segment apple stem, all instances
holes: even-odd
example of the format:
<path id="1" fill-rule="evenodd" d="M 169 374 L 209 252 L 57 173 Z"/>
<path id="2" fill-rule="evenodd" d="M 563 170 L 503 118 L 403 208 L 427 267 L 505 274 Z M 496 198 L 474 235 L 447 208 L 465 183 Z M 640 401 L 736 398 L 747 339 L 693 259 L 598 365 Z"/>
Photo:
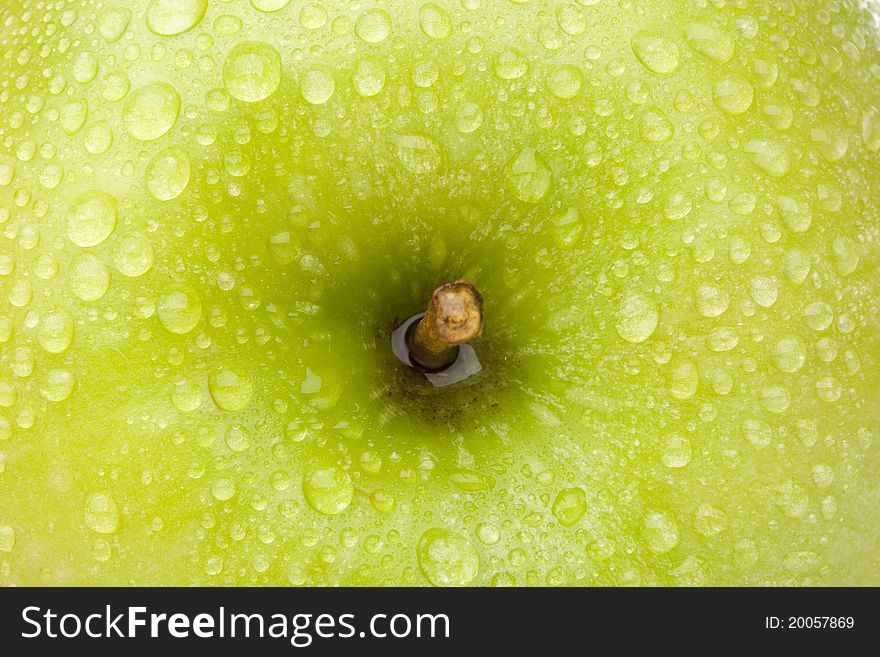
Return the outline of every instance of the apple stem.
<path id="1" fill-rule="evenodd" d="M 411 360 L 428 371 L 438 371 L 449 367 L 458 357 L 459 345 L 469 342 L 481 334 L 483 327 L 483 302 L 481 294 L 474 284 L 463 279 L 439 286 L 433 293 L 426 312 L 408 338 L 408 343 Z"/>

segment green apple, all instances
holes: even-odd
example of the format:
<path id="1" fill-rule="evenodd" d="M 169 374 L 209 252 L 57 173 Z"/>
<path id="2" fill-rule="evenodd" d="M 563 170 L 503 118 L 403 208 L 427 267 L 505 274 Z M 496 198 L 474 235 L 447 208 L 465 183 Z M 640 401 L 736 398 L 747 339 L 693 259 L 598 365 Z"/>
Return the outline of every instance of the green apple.
<path id="1" fill-rule="evenodd" d="M 120 0 L 49 2 L 23 0 L 0 7 L 0 584 L 511 585 L 880 584 L 880 55 L 876 12 L 863 2 L 676 1 L 400 0 Z M 485 297 L 486 328 L 476 348 L 484 371 L 455 386 L 435 389 L 391 354 L 390 332 L 424 307 L 434 287 L 462 276 L 476 282 Z"/>

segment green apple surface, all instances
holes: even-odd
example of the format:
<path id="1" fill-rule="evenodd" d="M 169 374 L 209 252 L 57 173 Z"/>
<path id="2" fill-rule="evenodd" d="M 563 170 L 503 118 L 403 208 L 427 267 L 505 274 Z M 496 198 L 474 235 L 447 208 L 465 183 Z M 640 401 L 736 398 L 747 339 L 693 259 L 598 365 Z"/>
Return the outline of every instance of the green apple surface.
<path id="1" fill-rule="evenodd" d="M 401 585 L 649 585 L 880 584 L 880 39 L 876 12 L 863 2 L 413 0 L 142 0 L 121 2 L 4 0 L 0 20 L 0 584 Z M 486 299 L 486 331 L 476 345 L 484 372 L 450 389 L 433 389 L 391 354 L 390 333 L 399 322 L 423 310 L 434 286 L 463 276 L 478 283 Z"/>

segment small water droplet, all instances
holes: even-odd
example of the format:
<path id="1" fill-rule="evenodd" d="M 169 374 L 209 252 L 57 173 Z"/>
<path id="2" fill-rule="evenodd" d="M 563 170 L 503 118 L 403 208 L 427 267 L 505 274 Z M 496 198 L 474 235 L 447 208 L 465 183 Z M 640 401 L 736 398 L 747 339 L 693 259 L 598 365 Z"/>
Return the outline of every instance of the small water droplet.
<path id="1" fill-rule="evenodd" d="M 767 140 L 752 140 L 745 145 L 744 150 L 752 163 L 766 174 L 775 177 L 783 176 L 789 171 L 790 161 L 788 152 L 782 144 Z"/>
<path id="2" fill-rule="evenodd" d="M 734 116 L 746 112 L 752 105 L 754 98 L 754 91 L 751 85 L 741 74 L 731 74 L 719 81 L 713 89 L 713 100 L 715 104 L 721 111 Z"/>
<path id="3" fill-rule="evenodd" d="M 666 467 L 675 469 L 685 467 L 690 463 L 692 456 L 692 449 L 690 441 L 686 437 L 676 434 L 672 434 L 666 440 L 663 448 L 662 461 Z"/>
<path id="4" fill-rule="evenodd" d="M 699 23 L 689 23 L 684 29 L 687 42 L 692 49 L 719 64 L 727 63 L 734 56 L 734 42 L 732 37 L 727 33 L 713 26 Z"/>
<path id="5" fill-rule="evenodd" d="M 359 38 L 367 43 L 373 44 L 381 42 L 388 36 L 391 31 L 392 23 L 390 15 L 384 9 L 374 8 L 366 11 L 359 15 L 355 22 L 354 32 Z"/>
<path id="6" fill-rule="evenodd" d="M 59 308 L 48 311 L 41 319 L 38 334 L 38 341 L 43 349 L 50 353 L 56 354 L 65 352 L 72 342 L 74 334 L 74 322 L 72 314 L 67 309 Z"/>
<path id="7" fill-rule="evenodd" d="M 583 75 L 580 69 L 573 65 L 562 65 L 554 69 L 550 74 L 548 78 L 548 87 L 552 94 L 558 98 L 563 100 L 567 100 L 575 97 L 579 92 L 582 86 L 583 80 Z"/>
<path id="8" fill-rule="evenodd" d="M 679 540 L 679 531 L 678 526 L 674 519 L 665 513 L 651 510 L 647 512 L 643 518 L 641 533 L 651 551 L 657 554 L 667 553 L 677 545 Z"/>
<path id="9" fill-rule="evenodd" d="M 695 296 L 695 304 L 698 312 L 705 317 L 717 317 L 724 313 L 728 308 L 730 300 L 728 292 L 724 289 L 712 284 L 702 284 L 697 288 Z"/>
<path id="10" fill-rule="evenodd" d="M 410 135 L 395 136 L 394 141 L 397 147 L 397 156 L 405 168 L 415 174 L 421 175 L 433 172 L 440 168 L 443 158 L 442 146 L 429 136 L 421 134 L 412 134 Z"/>

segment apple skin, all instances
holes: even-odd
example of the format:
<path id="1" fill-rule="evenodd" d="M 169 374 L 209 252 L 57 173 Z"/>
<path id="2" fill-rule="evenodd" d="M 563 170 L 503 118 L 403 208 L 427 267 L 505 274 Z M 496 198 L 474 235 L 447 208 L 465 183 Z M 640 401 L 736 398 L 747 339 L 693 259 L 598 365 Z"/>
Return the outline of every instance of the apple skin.
<path id="1" fill-rule="evenodd" d="M 880 585 L 880 218 L 880 67 L 876 15 L 856 2 L 480 2 L 115 2 L 47 5 L 26 0 L 0 8 L 0 584 L 453 585 Z M 439 393 L 395 365 L 388 340 L 394 323 L 422 310 L 434 285 L 465 276 L 478 283 L 486 300 L 486 332 L 477 347 L 486 370 L 477 380 Z"/>

